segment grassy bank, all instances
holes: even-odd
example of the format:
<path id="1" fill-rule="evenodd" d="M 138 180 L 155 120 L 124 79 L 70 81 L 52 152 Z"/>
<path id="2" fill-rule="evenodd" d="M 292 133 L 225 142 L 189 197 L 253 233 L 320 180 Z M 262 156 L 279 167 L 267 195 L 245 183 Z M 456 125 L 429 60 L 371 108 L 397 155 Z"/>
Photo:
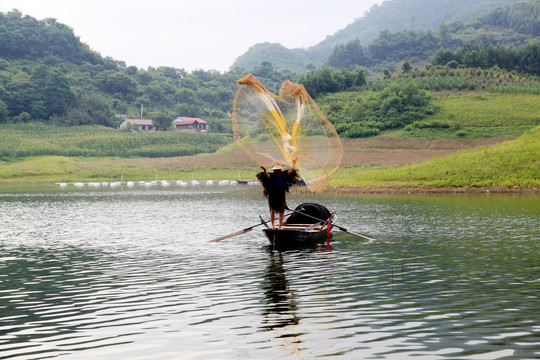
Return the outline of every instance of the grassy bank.
<path id="1" fill-rule="evenodd" d="M 239 179 L 253 179 L 256 168 L 247 164 L 241 159 L 237 161 L 233 159 L 239 156 L 219 155 L 207 155 L 201 154 L 196 156 L 165 158 L 134 158 L 130 159 L 103 157 L 78 157 L 46 156 L 28 157 L 6 162 L 0 163 L 0 184 L 44 183 L 67 182 L 118 181 L 123 177 L 125 181 L 154 180 L 155 178 L 171 180 L 189 180 L 193 178 L 198 180 Z"/>
<path id="2" fill-rule="evenodd" d="M 420 187 L 424 186 L 447 187 L 481 187 L 485 188 L 523 186 L 531 187 L 540 186 L 540 127 L 536 127 L 526 133 L 518 139 L 490 146 L 461 151 L 451 155 L 433 159 L 423 163 L 380 169 L 367 169 L 349 168 L 341 169 L 332 180 L 332 184 L 345 186 L 356 185 L 398 187 Z"/>
<path id="3" fill-rule="evenodd" d="M 540 187 L 540 127 L 536 127 L 517 139 L 495 144 L 465 149 L 465 142 L 452 140 L 431 142 L 424 140 L 400 140 L 396 138 L 384 137 L 346 142 L 346 152 L 342 166 L 330 180 L 330 184 L 343 187 L 366 186 L 394 189 L 399 187 L 418 188 L 428 187 L 445 188 L 467 187 L 471 188 L 520 187 Z M 45 156 L 24 158 L 10 162 L 0 163 L 0 184 L 41 183 L 70 182 L 109 181 L 118 180 L 123 176 L 124 180 L 151 180 L 155 179 L 180 180 L 234 179 L 251 180 L 259 170 L 246 155 L 236 149 L 215 154 L 205 154 L 183 157 L 144 159 Z M 462 150 L 452 149 L 448 151 L 440 150 L 459 145 Z M 390 141 L 397 147 L 388 151 Z M 437 145 L 439 149 L 431 149 Z"/>

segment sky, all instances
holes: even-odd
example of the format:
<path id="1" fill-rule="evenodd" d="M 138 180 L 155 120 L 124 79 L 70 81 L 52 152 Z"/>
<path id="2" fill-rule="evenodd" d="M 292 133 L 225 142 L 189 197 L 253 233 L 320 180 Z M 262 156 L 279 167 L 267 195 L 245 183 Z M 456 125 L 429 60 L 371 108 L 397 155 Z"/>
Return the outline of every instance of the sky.
<path id="1" fill-rule="evenodd" d="M 234 61 L 253 45 L 264 42 L 279 43 L 288 48 L 305 48 L 315 45 L 359 18 L 375 4 L 382 4 L 382 0 L 150 0 L 0 0 L 0 12 L 6 13 L 14 9 L 20 10 L 23 15 L 28 15 L 38 19 L 54 18 L 72 28 L 81 41 L 104 57 L 109 56 L 116 60 L 144 69 L 150 67 L 169 66 L 190 71 L 201 69 L 227 71 Z"/>

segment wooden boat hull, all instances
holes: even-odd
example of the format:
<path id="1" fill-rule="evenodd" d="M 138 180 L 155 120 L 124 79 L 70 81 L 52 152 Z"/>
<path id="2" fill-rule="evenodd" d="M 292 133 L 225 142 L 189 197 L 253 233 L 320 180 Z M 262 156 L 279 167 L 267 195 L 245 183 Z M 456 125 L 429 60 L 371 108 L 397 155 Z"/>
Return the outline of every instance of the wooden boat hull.
<path id="1" fill-rule="evenodd" d="M 298 247 L 312 245 L 326 242 L 328 238 L 326 227 L 320 230 L 294 229 L 284 228 L 280 229 L 274 228 L 269 228 L 263 229 L 263 231 L 270 242 L 272 246 L 280 248 L 289 247 Z"/>
<path id="2" fill-rule="evenodd" d="M 321 204 L 313 203 L 305 203 L 297 206 L 296 208 L 287 220 L 286 224 L 281 229 L 275 228 L 269 228 L 263 229 L 266 236 L 274 247 L 281 248 L 294 248 L 323 243 L 327 241 L 329 235 L 327 229 L 329 225 L 331 229 L 331 223 L 334 216 L 330 211 Z"/>

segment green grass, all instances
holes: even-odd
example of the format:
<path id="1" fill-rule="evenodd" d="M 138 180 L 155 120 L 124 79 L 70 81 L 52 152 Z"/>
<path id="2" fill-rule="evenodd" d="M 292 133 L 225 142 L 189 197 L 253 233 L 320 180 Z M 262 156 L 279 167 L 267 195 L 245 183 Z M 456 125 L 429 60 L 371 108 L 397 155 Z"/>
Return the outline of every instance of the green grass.
<path id="1" fill-rule="evenodd" d="M 332 183 L 336 185 L 401 186 L 415 187 L 424 186 L 453 187 L 489 187 L 540 186 L 540 126 L 529 131 L 518 139 L 491 146 L 462 151 L 447 157 L 436 158 L 424 163 L 405 166 L 371 170 L 353 169 L 341 169 L 332 179 Z"/>
<path id="2" fill-rule="evenodd" d="M 436 100 L 438 106 L 440 106 L 440 114 L 427 117 L 426 121 L 435 118 L 448 121 L 452 125 L 463 126 L 486 127 L 513 126 L 535 126 L 540 125 L 540 96 L 528 94 L 515 94 L 511 95 L 501 94 L 473 94 L 469 96 L 465 96 L 440 98 Z"/>
<path id="3" fill-rule="evenodd" d="M 452 95 L 444 96 L 440 95 L 434 100 L 439 109 L 436 114 L 431 115 L 404 128 L 390 133 L 403 137 L 421 137 L 429 139 L 435 139 L 439 138 L 452 139 L 462 138 L 469 139 L 499 137 L 517 137 L 536 126 L 540 125 L 540 96 L 529 94 L 472 94 L 458 96 Z"/>
<path id="4" fill-rule="evenodd" d="M 40 156 L 17 159 L 6 162 L 0 161 L 0 184 L 48 183 L 65 182 L 118 181 L 123 177 L 125 181 L 154 180 L 157 175 L 159 179 L 174 180 L 189 180 L 193 178 L 197 180 L 214 180 L 222 179 L 236 180 L 240 174 L 241 179 L 246 180 L 254 179 L 254 175 L 257 170 L 255 166 L 251 170 L 232 167 L 217 168 L 210 166 L 203 166 L 183 167 L 179 166 L 172 160 L 166 158 L 158 159 L 128 159 L 105 157 L 74 157 L 52 156 Z"/>

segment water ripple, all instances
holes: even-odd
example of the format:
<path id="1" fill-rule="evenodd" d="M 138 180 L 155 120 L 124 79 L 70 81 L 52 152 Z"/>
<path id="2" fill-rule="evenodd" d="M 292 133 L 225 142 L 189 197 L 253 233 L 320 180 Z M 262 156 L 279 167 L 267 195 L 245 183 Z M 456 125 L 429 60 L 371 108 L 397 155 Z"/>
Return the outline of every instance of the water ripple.
<path id="1" fill-rule="evenodd" d="M 341 225 L 378 239 L 368 244 L 348 234 L 334 234 L 331 250 L 324 247 L 280 252 L 272 250 L 258 230 L 218 243 L 207 243 L 210 239 L 257 223 L 257 213 L 265 214 L 266 203 L 257 190 L 222 190 L 201 188 L 197 190 L 57 192 L 0 195 L 0 311 L 0 358 L 26 359 L 67 358 L 78 359 L 230 359 L 271 358 L 418 359 L 502 359 L 539 358 L 540 317 L 538 310 L 540 275 L 539 208 L 530 197 L 359 197 L 321 196 L 319 200 L 338 212 Z M 304 195 L 292 193 L 290 203 L 301 202 Z"/>

